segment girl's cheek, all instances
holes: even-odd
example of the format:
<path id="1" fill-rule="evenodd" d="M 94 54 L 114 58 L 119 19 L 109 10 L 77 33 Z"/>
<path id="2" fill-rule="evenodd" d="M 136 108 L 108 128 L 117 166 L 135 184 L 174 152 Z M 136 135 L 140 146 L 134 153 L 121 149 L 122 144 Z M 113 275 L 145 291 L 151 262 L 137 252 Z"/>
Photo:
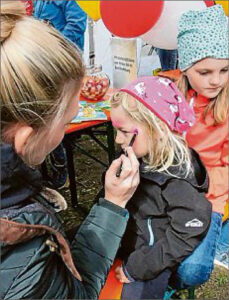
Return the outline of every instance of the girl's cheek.
<path id="1" fill-rule="evenodd" d="M 118 122 L 116 122 L 116 121 L 111 119 L 112 123 L 112 125 L 114 128 L 118 128 L 121 127 L 122 124 Z"/>
<path id="2" fill-rule="evenodd" d="M 137 136 L 134 143 L 132 147 L 135 153 L 136 155 L 139 150 L 140 149 L 141 149 L 139 140 L 138 135 Z"/>

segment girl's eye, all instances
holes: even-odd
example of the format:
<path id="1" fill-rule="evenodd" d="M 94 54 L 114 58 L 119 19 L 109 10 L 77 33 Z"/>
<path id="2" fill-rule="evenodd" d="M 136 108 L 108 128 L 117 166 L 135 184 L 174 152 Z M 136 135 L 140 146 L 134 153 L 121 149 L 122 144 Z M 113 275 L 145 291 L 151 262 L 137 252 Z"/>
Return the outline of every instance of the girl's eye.
<path id="1" fill-rule="evenodd" d="M 124 130 L 118 129 L 116 129 L 116 134 L 118 131 L 125 135 L 126 135 L 130 132 Z"/>
<path id="2" fill-rule="evenodd" d="M 228 68 L 225 68 L 220 71 L 224 73 L 228 72 Z"/>
<path id="3" fill-rule="evenodd" d="M 203 76 L 208 74 L 210 72 L 199 72 L 199 74 Z"/>

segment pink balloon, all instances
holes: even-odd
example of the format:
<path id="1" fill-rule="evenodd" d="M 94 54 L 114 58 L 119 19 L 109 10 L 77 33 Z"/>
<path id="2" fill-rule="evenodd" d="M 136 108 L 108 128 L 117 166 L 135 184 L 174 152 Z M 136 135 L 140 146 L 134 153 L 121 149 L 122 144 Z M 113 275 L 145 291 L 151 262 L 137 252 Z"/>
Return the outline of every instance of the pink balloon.
<path id="1" fill-rule="evenodd" d="M 178 45 L 177 46 L 178 25 L 179 19 L 181 15 L 185 12 L 189 10 L 201 10 L 206 8 L 206 4 L 205 1 L 196 1 L 165 1 L 163 10 L 158 20 L 154 26 L 147 32 L 143 35 L 141 37 L 144 41 L 158 48 L 171 50 L 173 49 L 177 49 Z"/>
<path id="2" fill-rule="evenodd" d="M 105 0 L 107 1 L 100 1 L 100 10 L 102 19 L 105 25 L 110 32 L 115 35 L 121 37 L 137 37 L 147 32 L 157 21 L 161 14 L 164 5 L 164 1 L 142 1 L 119 0 L 111 1 Z"/>

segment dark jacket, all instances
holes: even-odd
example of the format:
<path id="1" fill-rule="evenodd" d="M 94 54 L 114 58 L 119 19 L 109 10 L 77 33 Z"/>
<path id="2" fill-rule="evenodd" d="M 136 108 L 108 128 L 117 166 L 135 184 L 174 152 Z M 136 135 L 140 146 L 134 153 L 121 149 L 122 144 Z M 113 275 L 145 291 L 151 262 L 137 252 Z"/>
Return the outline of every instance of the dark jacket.
<path id="1" fill-rule="evenodd" d="M 34 3 L 34 14 L 33 12 L 34 17 L 50 22 L 55 28 L 67 38 L 77 45 L 82 51 L 84 47 L 84 33 L 86 29 L 86 22 L 87 16 L 79 6 L 75 0 L 67 0 L 69 1 L 63 0 L 35 0 Z"/>
<path id="2" fill-rule="evenodd" d="M 124 237 L 122 241 L 120 255 L 125 261 L 124 266 L 124 270 L 132 279 L 139 280 L 148 280 L 157 277 L 163 270 L 168 269 L 172 270 L 180 264 L 196 247 L 207 233 L 210 224 L 211 216 L 211 205 L 205 197 L 208 186 L 208 179 L 206 171 L 197 153 L 193 152 L 193 163 L 195 171 L 195 175 L 185 179 L 179 179 L 167 174 L 154 172 L 143 172 L 144 164 L 141 163 L 140 184 L 132 199 L 128 203 L 127 208 L 130 214 L 130 219 Z M 178 169 L 174 168 L 169 171 L 179 175 Z"/>
<path id="3" fill-rule="evenodd" d="M 50 202 L 59 202 L 59 199 L 50 199 L 51 195 L 57 198 L 57 194 L 48 192 L 42 188 L 40 173 L 26 166 L 10 145 L 2 144 L 1 149 L 1 186 L 2 206 L 0 211 L 1 223 L 1 280 L 0 299 L 7 299 L 73 299 L 96 299 L 105 281 L 105 277 L 114 259 L 127 223 L 128 215 L 127 211 L 103 199 L 96 205 L 92 209 L 75 236 L 71 245 L 67 239 L 60 219 Z"/>

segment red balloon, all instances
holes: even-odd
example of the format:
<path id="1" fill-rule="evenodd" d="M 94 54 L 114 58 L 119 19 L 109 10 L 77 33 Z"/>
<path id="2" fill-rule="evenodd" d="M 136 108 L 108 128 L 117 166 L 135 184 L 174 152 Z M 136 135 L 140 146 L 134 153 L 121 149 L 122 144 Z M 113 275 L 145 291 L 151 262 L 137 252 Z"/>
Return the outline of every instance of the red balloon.
<path id="1" fill-rule="evenodd" d="M 121 37 L 137 37 L 145 33 L 152 28 L 157 21 L 161 14 L 164 5 L 164 1 L 131 1 L 125 0 L 121 1 L 119 0 L 111 1 L 108 0 L 104 1 L 100 1 L 100 10 L 102 19 L 105 25 L 110 32 L 115 35 Z"/>
<path id="2" fill-rule="evenodd" d="M 210 7 L 216 4 L 215 3 L 214 1 L 209 1 L 211 0 L 207 1 L 209 0 L 205 1 L 204 1 L 207 7 Z"/>

